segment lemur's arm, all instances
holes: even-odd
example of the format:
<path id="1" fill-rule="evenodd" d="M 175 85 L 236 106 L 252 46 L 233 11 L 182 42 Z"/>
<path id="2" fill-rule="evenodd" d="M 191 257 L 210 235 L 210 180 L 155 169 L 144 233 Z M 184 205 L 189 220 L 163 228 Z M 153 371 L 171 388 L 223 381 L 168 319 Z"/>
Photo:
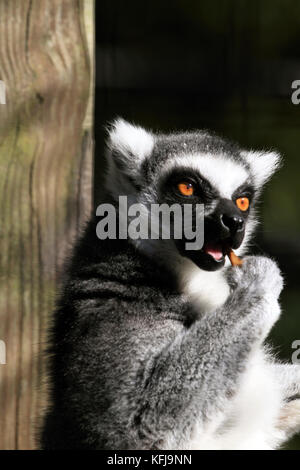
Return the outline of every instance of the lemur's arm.
<path id="1" fill-rule="evenodd" d="M 217 412 L 222 412 L 228 399 L 235 393 L 238 380 L 248 357 L 255 344 L 260 344 L 265 338 L 280 312 L 277 301 L 282 287 L 282 280 L 276 265 L 269 259 L 252 257 L 247 259 L 242 267 L 229 269 L 230 281 L 240 287 L 233 288 L 233 292 L 223 307 L 195 322 L 189 329 L 177 336 L 171 344 L 163 349 L 158 356 L 148 359 L 142 382 L 139 387 L 140 397 L 137 411 L 132 419 L 132 429 L 136 429 L 145 446 L 163 446 L 166 439 L 172 439 L 171 430 L 181 428 L 181 434 L 188 436 L 196 420 L 204 425 Z"/>

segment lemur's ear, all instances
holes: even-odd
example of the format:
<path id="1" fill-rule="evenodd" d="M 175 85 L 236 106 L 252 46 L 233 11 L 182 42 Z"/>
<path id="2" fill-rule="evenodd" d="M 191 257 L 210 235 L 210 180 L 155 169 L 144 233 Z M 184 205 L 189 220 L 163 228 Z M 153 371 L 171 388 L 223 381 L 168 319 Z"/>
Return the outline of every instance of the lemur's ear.
<path id="1" fill-rule="evenodd" d="M 110 158 L 113 159 L 115 164 L 120 170 L 134 178 L 138 171 L 143 160 L 152 153 L 154 142 L 154 137 L 151 133 L 140 127 L 131 124 L 120 118 L 117 118 L 111 125 L 108 131 L 109 132 L 108 147 L 111 152 Z"/>
<path id="2" fill-rule="evenodd" d="M 278 153 L 273 151 L 269 152 L 251 151 L 244 151 L 242 154 L 250 166 L 250 169 L 252 173 L 255 185 L 257 189 L 261 188 L 271 177 L 276 170 L 280 167 L 281 163 L 281 157 Z"/>

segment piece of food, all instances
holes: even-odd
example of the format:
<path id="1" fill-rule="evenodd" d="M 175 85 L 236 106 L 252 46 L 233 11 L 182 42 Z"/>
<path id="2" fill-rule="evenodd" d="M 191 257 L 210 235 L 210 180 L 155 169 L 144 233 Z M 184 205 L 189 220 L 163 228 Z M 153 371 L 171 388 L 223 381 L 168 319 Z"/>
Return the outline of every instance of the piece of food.
<path id="1" fill-rule="evenodd" d="M 229 249 L 226 254 L 227 254 L 232 265 L 233 266 L 241 266 L 243 264 L 243 260 L 238 257 L 234 252 L 232 249 Z"/>

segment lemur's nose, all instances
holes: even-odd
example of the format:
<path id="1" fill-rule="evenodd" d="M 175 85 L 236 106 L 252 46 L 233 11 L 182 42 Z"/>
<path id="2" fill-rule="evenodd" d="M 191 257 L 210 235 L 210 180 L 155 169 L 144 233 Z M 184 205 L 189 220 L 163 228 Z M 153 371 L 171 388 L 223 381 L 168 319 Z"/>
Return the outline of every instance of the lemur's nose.
<path id="1" fill-rule="evenodd" d="M 233 235 L 237 232 L 243 230 L 244 226 L 244 219 L 241 217 L 237 215 L 230 215 L 225 214 L 221 215 L 221 221 L 223 225 L 224 226 L 228 229 L 229 229 L 231 235 Z"/>

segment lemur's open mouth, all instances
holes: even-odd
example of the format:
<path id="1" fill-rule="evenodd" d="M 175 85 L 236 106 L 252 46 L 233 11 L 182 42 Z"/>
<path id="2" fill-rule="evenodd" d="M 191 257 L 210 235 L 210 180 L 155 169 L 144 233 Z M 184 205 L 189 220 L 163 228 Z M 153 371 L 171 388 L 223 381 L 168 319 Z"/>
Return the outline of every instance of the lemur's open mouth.
<path id="1" fill-rule="evenodd" d="M 239 240 L 235 240 L 230 237 L 226 237 L 228 238 L 222 239 L 209 241 L 205 241 L 205 242 L 201 250 L 195 251 L 190 250 L 183 253 L 189 258 L 200 268 L 204 270 L 211 271 L 215 271 L 221 269 L 225 264 L 226 255 L 228 256 L 232 265 L 240 264 L 240 260 L 235 254 L 233 250 L 239 248 L 242 242 L 242 238 Z M 235 259 L 232 258 L 235 256 Z"/>
<path id="2" fill-rule="evenodd" d="M 216 268 L 221 266 L 224 264 L 226 255 L 228 256 L 232 265 L 239 265 L 243 262 L 235 254 L 232 248 L 238 248 L 240 245 L 240 243 L 236 244 L 229 238 L 221 241 L 209 242 L 205 243 L 202 249 L 204 256 L 206 256 L 208 265 L 211 269 L 215 263 Z"/>
<path id="3" fill-rule="evenodd" d="M 217 262 L 218 262 L 222 261 L 228 252 L 232 247 L 237 248 L 241 244 L 234 244 L 233 240 L 230 238 L 226 238 L 226 239 L 218 241 L 208 242 L 204 243 L 204 245 L 202 249 L 204 253 L 210 256 Z"/>
<path id="4" fill-rule="evenodd" d="M 218 262 L 222 260 L 224 256 L 224 248 L 222 244 L 221 243 L 213 242 L 209 242 L 204 244 L 203 249 L 204 252 L 212 257 Z"/>

